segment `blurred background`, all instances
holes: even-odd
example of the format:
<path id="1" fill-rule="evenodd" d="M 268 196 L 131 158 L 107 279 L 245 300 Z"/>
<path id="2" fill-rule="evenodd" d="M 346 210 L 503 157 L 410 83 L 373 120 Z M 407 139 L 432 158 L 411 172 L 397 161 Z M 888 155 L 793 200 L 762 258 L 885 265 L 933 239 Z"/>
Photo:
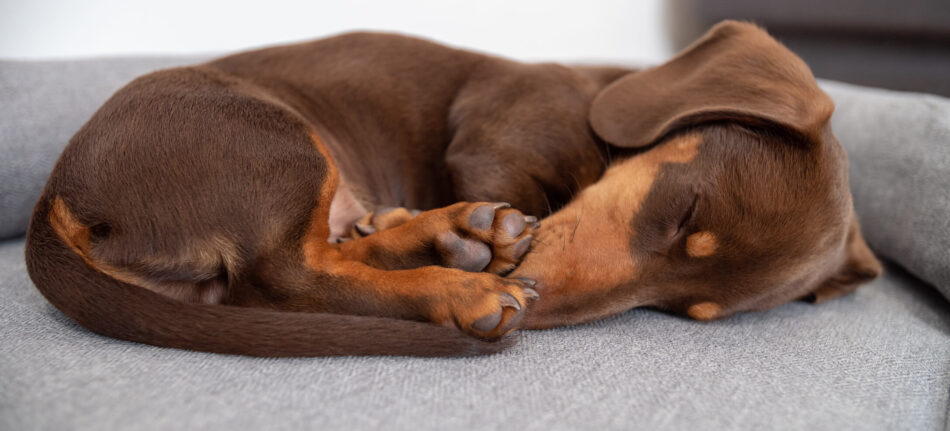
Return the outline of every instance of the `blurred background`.
<path id="1" fill-rule="evenodd" d="M 385 30 L 418 35 L 452 45 L 528 61 L 550 60 L 640 64 L 661 62 L 703 33 L 713 23 L 726 18 L 747 19 L 761 24 L 808 62 L 819 77 L 880 87 L 927 92 L 950 96 L 950 0 L 590 0 L 582 2 L 487 0 L 480 1 L 368 0 L 323 2 L 314 1 L 272 0 L 266 2 L 171 0 L 143 2 L 120 0 L 0 0 L 0 58 L 42 59 L 129 55 L 199 54 L 220 53 L 271 44 L 311 39 L 355 29 Z"/>
<path id="2" fill-rule="evenodd" d="M 468 1 L 408 0 L 303 1 L 295 0 L 244 1 L 214 0 L 160 0 L 141 3 L 127 0 L 0 0 L 0 57 L 52 57 L 141 53 L 200 53 L 228 51 L 269 44 L 316 38 L 354 29 L 390 30 L 422 36 L 453 45 L 525 60 L 567 60 L 582 59 L 616 61 L 642 60 L 659 62 L 673 51 L 662 29 L 662 0 L 629 1 L 597 0 L 582 2 L 488 0 Z"/>
<path id="3" fill-rule="evenodd" d="M 674 47 L 682 47 L 699 35 L 710 25 L 724 18 L 745 18 L 765 26 L 772 34 L 805 60 L 818 77 L 893 89 L 926 92 L 950 96 L 950 0 L 671 0 L 667 3 L 668 29 Z"/>

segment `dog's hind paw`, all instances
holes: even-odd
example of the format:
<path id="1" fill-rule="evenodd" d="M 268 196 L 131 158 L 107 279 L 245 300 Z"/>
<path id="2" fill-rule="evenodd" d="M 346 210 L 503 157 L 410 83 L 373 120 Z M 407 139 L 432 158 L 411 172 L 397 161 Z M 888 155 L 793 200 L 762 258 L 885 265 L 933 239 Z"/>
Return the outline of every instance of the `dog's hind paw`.
<path id="1" fill-rule="evenodd" d="M 355 222 L 350 232 L 350 239 L 361 238 L 377 232 L 399 226 L 409 221 L 421 213 L 421 210 L 409 209 L 401 207 L 378 207 L 373 211 L 368 213 Z"/>

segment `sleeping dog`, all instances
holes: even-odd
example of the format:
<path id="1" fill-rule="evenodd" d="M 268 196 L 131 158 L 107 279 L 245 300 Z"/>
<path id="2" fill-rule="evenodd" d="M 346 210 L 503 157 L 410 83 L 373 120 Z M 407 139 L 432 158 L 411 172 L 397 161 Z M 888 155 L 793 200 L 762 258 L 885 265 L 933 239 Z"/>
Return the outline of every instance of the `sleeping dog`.
<path id="1" fill-rule="evenodd" d="M 196 66 L 164 70 L 140 77 L 119 91 L 75 134 L 58 161 L 33 214 L 27 240 L 27 265 L 35 285 L 51 303 L 87 329 L 112 337 L 163 346 L 224 353 L 270 356 L 377 354 L 456 355 L 491 353 L 508 346 L 517 327 L 542 328 L 592 320 L 639 306 L 655 306 L 703 320 L 768 308 L 799 298 L 824 300 L 850 291 L 882 270 L 862 239 L 851 204 L 845 156 L 827 124 L 834 107 L 802 61 L 753 25 L 726 21 L 668 63 L 649 70 L 518 63 L 395 35 L 359 33 L 234 55 Z"/>

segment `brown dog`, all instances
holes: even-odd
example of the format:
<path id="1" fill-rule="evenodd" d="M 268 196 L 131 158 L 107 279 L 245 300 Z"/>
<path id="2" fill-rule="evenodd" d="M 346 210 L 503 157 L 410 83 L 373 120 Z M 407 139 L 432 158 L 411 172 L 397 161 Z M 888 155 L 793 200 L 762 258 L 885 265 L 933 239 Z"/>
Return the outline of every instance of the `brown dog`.
<path id="1" fill-rule="evenodd" d="M 164 346 L 253 355 L 405 354 L 434 355 L 489 353 L 507 345 L 487 342 L 515 330 L 537 294 L 530 279 L 499 277 L 515 267 L 533 241 L 535 249 L 515 274 L 538 279 L 544 296 L 528 314 L 529 327 L 544 327 L 588 320 L 640 305 L 662 306 L 705 320 L 741 310 L 765 308 L 814 292 L 819 298 L 850 289 L 880 270 L 861 239 L 852 213 L 843 153 L 826 127 L 832 106 L 801 62 L 756 27 L 729 22 L 667 65 L 641 73 L 621 69 L 519 64 L 399 36 L 356 34 L 230 56 L 204 65 L 157 72 L 135 80 L 112 97 L 74 137 L 59 160 L 35 210 L 28 235 L 27 264 L 36 286 L 55 306 L 87 328 L 109 336 Z M 535 230 L 537 221 L 497 201 L 536 215 L 563 206 L 578 192 L 577 198 Z M 402 209 L 367 213 L 373 205 L 433 209 L 417 215 Z M 613 150 L 599 139 L 620 148 L 655 148 L 622 152 L 604 174 Z"/>

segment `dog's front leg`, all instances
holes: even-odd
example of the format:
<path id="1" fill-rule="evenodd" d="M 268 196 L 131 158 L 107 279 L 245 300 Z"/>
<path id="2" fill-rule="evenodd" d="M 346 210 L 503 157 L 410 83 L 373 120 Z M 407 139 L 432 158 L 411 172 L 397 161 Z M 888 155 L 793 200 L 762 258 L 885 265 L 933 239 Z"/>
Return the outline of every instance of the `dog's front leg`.
<path id="1" fill-rule="evenodd" d="M 501 337 L 517 328 L 530 302 L 537 297 L 530 280 L 506 279 L 488 272 L 478 272 L 487 268 L 505 270 L 519 260 L 530 244 L 532 228 L 521 213 L 498 204 L 484 203 L 461 203 L 424 213 L 401 225 L 341 244 L 330 244 L 321 231 L 307 237 L 301 248 L 281 247 L 257 260 L 250 285 L 258 288 L 233 289 L 228 301 L 234 305 L 267 307 L 291 311 L 349 314 L 429 321 L 458 328 L 476 337 L 490 339 Z"/>
<path id="2" fill-rule="evenodd" d="M 528 303 L 537 297 L 537 293 L 529 287 L 529 282 L 515 279 L 506 279 L 493 274 L 467 272 L 459 269 L 431 266 L 400 270 L 384 270 L 372 267 L 343 254 L 336 247 L 317 247 L 305 252 L 303 268 L 297 267 L 289 268 L 275 261 L 273 270 L 267 267 L 262 285 L 270 286 L 262 293 L 234 305 L 260 306 L 291 311 L 351 314 L 427 321 L 448 326 L 454 326 L 476 337 L 490 339 L 501 337 L 516 329 L 524 315 Z"/>
<path id="3" fill-rule="evenodd" d="M 374 233 L 342 243 L 339 247 L 343 255 L 377 268 L 394 270 L 436 265 L 473 272 L 483 271 L 501 275 L 508 273 L 517 265 L 530 247 L 532 235 L 539 225 L 535 217 L 527 216 L 503 203 L 475 203 L 461 202 L 450 206 L 423 212 L 414 217 L 406 217 L 393 227 L 374 231 Z M 393 210 L 396 215 L 407 211 Z"/>

